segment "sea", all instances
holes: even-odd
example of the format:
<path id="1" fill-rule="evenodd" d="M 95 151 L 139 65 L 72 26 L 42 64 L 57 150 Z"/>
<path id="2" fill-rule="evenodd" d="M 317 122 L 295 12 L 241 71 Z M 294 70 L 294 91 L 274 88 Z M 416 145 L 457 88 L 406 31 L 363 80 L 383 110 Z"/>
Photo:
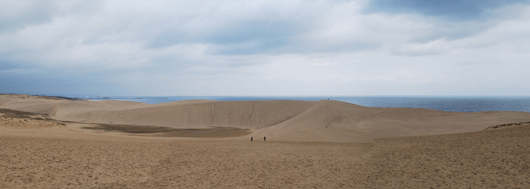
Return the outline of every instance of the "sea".
<path id="1" fill-rule="evenodd" d="M 307 101 L 334 100 L 370 107 L 394 107 L 421 108 L 455 112 L 471 112 L 494 111 L 509 111 L 530 112 L 530 96 L 524 97 L 508 97 L 504 96 L 496 97 L 464 96 L 460 97 L 454 96 L 297 96 L 287 96 L 283 97 L 279 96 L 93 96 L 71 95 L 64 95 L 68 97 L 86 99 L 94 101 L 105 100 L 112 100 L 133 101 L 154 104 L 162 103 L 185 100 L 196 100 L 200 99 L 222 101 L 249 101 L 272 100 L 294 100 Z"/>

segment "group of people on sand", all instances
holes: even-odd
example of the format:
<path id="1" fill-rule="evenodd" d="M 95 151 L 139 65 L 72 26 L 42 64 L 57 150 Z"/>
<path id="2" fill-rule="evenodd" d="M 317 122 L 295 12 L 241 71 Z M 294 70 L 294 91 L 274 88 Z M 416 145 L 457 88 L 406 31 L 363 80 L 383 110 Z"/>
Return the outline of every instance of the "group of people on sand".
<path id="1" fill-rule="evenodd" d="M 263 139 L 264 139 L 265 142 L 266 140 L 266 136 L 265 135 Z M 253 142 L 253 137 L 251 137 L 251 142 Z"/>

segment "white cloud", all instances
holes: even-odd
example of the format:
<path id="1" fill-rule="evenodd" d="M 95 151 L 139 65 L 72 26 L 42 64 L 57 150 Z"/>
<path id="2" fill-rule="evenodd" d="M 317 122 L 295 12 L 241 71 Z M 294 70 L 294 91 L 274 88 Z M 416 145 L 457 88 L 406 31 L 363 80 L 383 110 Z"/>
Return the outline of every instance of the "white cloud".
<path id="1" fill-rule="evenodd" d="M 451 49 L 451 48 L 448 44 L 443 42 L 443 40 L 434 40 L 436 41 L 432 41 L 425 44 L 416 44 L 412 43 L 406 44 L 402 44 L 398 45 L 390 50 L 393 54 L 398 55 L 417 56 L 430 55 L 437 54 L 450 53 Z"/>
<path id="2" fill-rule="evenodd" d="M 22 4 L 0 3 L 0 21 L 7 21 L 0 25 L 0 70 L 41 70 L 39 78 L 47 78 L 58 74 L 65 80 L 91 81 L 93 77 L 112 85 L 133 86 L 128 90 L 140 95 L 352 95 L 367 94 L 354 89 L 370 89 L 370 94 L 390 95 L 395 94 L 463 94 L 480 95 L 470 91 L 462 91 L 463 86 L 475 85 L 479 82 L 498 82 L 490 87 L 493 93 L 496 87 L 506 89 L 505 83 L 513 83 L 511 90 L 504 90 L 506 94 L 524 94 L 528 92 L 517 87 L 530 84 L 523 76 L 530 67 L 528 63 L 530 47 L 530 9 L 527 5 L 502 7 L 488 12 L 482 19 L 461 21 L 447 20 L 430 15 L 406 13 L 366 12 L 367 1 L 328 2 L 324 1 L 227 1 L 220 2 L 140 1 L 71 2 L 65 5 L 62 1 L 52 1 L 39 9 L 39 2 L 28 1 Z M 438 88 L 427 88 L 421 85 L 434 85 L 445 86 Z M 403 92 L 396 92 L 395 87 L 408 88 Z"/>

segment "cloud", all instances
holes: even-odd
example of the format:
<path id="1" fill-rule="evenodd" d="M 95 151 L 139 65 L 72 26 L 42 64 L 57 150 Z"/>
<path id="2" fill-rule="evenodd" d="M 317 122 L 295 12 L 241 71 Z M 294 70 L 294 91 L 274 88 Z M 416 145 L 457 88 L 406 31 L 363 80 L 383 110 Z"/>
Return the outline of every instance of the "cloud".
<path id="1" fill-rule="evenodd" d="M 438 54 L 448 53 L 451 51 L 451 47 L 444 43 L 443 40 L 435 40 L 437 41 L 433 41 L 423 44 L 416 44 L 412 43 L 399 45 L 391 49 L 390 52 L 396 55 L 417 56 L 431 55 Z"/>
<path id="2" fill-rule="evenodd" d="M 423 26 L 422 31 L 414 32 L 415 35 L 409 38 L 409 42 L 420 43 L 424 43 L 440 39 L 451 40 L 455 40 L 465 38 L 476 35 L 493 28 L 498 24 L 503 21 L 519 17 L 524 14 L 525 8 L 530 5 L 530 1 L 526 0 L 516 0 L 504 1 L 494 0 L 478 1 L 456 0 L 443 0 L 425 1 L 417 0 L 407 1 L 399 0 L 395 1 L 385 0 L 371 0 L 365 11 L 370 14 L 387 14 L 391 16 L 407 15 L 411 18 L 427 24 Z"/>
<path id="3" fill-rule="evenodd" d="M 421 0 L 371 0 L 369 12 L 388 12 L 397 14 L 408 13 L 422 14 L 427 16 L 440 17 L 454 21 L 459 21 L 480 20 L 489 19 L 491 15 L 486 15 L 493 9 L 497 9 L 501 7 L 513 5 L 526 5 L 530 4 L 530 1 L 526 0 L 484 0 L 480 1 L 458 0 L 431 0 L 427 1 Z"/>
<path id="4" fill-rule="evenodd" d="M 443 4 L 435 4 L 439 1 L 408 1 L 361 0 L 357 1 L 216 1 L 82 1 L 21 1 L 0 3 L 0 71 L 2 81 L 9 81 L 3 91 L 51 91 L 33 83 L 47 83 L 63 93 L 96 93 L 142 95 L 344 95 L 368 94 L 359 89 L 365 89 L 372 94 L 396 94 L 394 89 L 400 86 L 407 89 L 404 93 L 437 94 L 444 91 L 424 88 L 428 83 L 453 87 L 455 95 L 463 85 L 492 81 L 498 79 L 506 83 L 513 80 L 515 86 L 527 84 L 517 76 L 528 68 L 530 9 L 525 1 L 486 1 L 484 5 L 469 1 L 447 1 Z M 25 76 L 6 74 L 5 70 L 39 70 Z M 475 83 L 465 83 L 472 78 Z M 500 76 L 493 79 L 490 75 Z"/>
<path id="5" fill-rule="evenodd" d="M 101 1 L 62 1 L 56 0 L 49 1 L 27 0 L 25 1 L 4 1 L 0 3 L 0 32 L 15 32 L 15 31 L 32 25 L 45 24 L 52 21 L 56 16 L 68 16 L 90 12 L 100 8 Z"/>

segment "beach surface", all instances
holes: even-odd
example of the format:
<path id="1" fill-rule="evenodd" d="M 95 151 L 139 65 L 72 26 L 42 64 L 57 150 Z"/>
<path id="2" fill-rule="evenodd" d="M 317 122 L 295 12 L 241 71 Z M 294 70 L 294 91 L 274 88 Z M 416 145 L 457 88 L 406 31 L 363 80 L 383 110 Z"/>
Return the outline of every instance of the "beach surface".
<path id="1" fill-rule="evenodd" d="M 485 112 L 463 113 L 407 108 L 373 108 L 335 101 L 257 101 L 225 102 L 205 100 L 182 101 L 159 104 L 151 104 L 123 101 L 77 101 L 64 99 L 23 95 L 0 95 L 0 188 L 289 188 L 516 188 L 530 188 L 530 112 Z"/>

